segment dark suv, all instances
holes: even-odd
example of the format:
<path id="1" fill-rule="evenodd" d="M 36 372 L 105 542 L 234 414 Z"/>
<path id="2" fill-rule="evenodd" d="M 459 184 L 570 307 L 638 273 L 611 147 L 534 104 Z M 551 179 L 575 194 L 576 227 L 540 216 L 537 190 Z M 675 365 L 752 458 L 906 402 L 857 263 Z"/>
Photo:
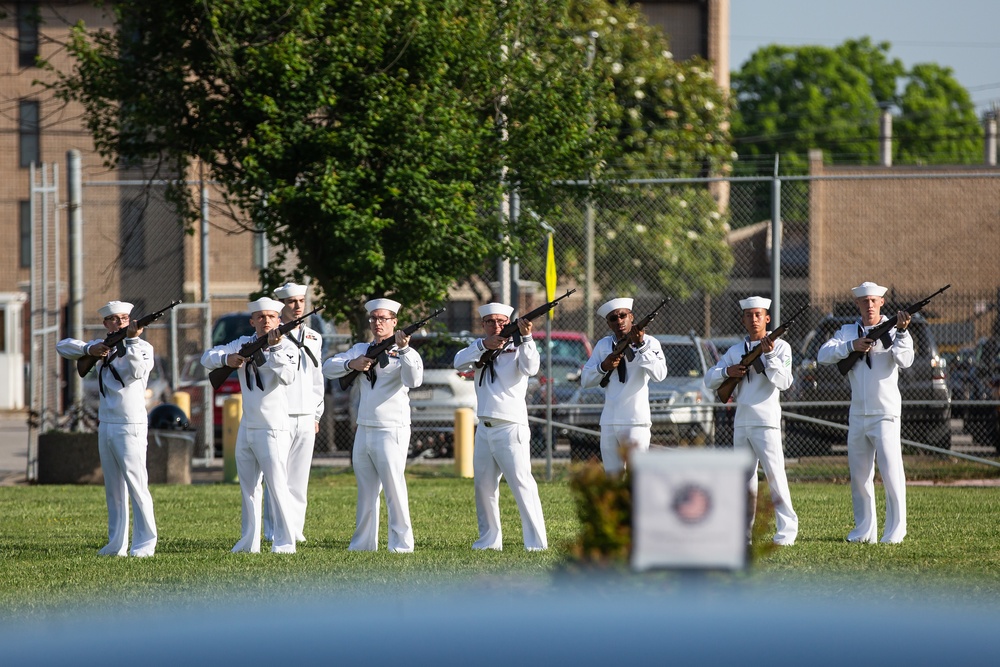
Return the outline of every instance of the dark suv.
<path id="1" fill-rule="evenodd" d="M 974 350 L 969 365 L 968 382 L 968 399 L 975 401 L 983 401 L 983 405 L 971 405 L 967 408 L 964 418 L 963 428 L 971 436 L 976 444 L 994 446 L 1000 453 L 1000 407 L 993 402 L 1000 400 L 1000 335 L 981 339 Z"/>
<path id="2" fill-rule="evenodd" d="M 790 389 L 782 393 L 782 402 L 815 402 L 816 405 L 782 407 L 786 418 L 785 448 L 790 456 L 830 454 L 833 441 L 846 442 L 846 431 L 788 418 L 791 413 L 845 425 L 849 416 L 850 386 L 848 378 L 841 375 L 836 365 L 819 365 L 816 361 L 819 348 L 843 325 L 855 322 L 857 318 L 828 315 L 804 339 L 799 353 L 794 359 L 794 380 Z M 946 381 L 945 365 L 926 321 L 919 315 L 915 315 L 909 327 L 914 343 L 914 361 L 909 368 L 899 370 L 899 385 L 902 401 L 902 438 L 950 449 L 950 394 Z"/>

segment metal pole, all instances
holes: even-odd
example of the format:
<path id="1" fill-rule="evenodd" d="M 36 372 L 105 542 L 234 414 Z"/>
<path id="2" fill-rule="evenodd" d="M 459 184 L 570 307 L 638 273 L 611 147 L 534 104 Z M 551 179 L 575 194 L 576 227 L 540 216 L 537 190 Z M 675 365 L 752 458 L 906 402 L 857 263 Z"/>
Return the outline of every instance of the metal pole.
<path id="1" fill-rule="evenodd" d="M 772 302 L 770 312 L 771 322 L 781 323 L 781 291 L 780 293 L 782 223 L 781 218 L 781 181 L 778 175 L 779 165 L 779 157 L 776 153 L 774 163 L 774 171 L 772 183 L 772 205 L 771 209 L 772 227 L 772 292 L 771 296 Z"/>
<path id="2" fill-rule="evenodd" d="M 552 322 L 551 311 L 546 317 L 546 368 L 545 372 L 547 380 L 546 385 L 546 415 L 545 432 L 546 454 L 546 479 L 552 482 L 553 474 L 553 449 L 554 445 L 552 437 L 552 349 L 551 342 Z"/>
<path id="3" fill-rule="evenodd" d="M 591 194 L 588 191 L 585 213 L 585 239 L 586 247 L 584 297 L 586 331 L 588 339 L 593 340 L 595 336 L 594 321 L 592 314 L 594 309 L 595 255 L 595 213 Z M 591 30 L 588 34 L 589 40 L 585 70 L 589 72 L 596 56 L 596 43 L 600 33 Z M 588 189 L 592 187 L 590 175 L 588 175 Z M 593 124 L 593 119 L 591 119 L 591 127 Z"/>
<path id="4" fill-rule="evenodd" d="M 988 111 L 985 116 L 985 129 L 984 156 L 986 165 L 995 167 L 997 164 L 997 115 L 995 111 Z"/>
<path id="5" fill-rule="evenodd" d="M 69 246 L 69 320 L 68 337 L 84 341 L 83 328 L 83 302 L 84 294 L 83 271 L 82 201 L 81 152 L 73 148 L 67 152 L 67 167 L 69 226 L 68 238 Z M 77 373 L 69 373 L 69 403 L 74 406 L 82 402 L 82 380 Z M 79 430 L 81 425 L 78 419 L 75 427 Z"/>
<path id="6" fill-rule="evenodd" d="M 510 264 L 510 296 L 511 300 L 509 303 L 514 309 L 514 314 L 520 314 L 519 268 L 519 261 L 515 258 Z M 518 191 L 515 188 L 511 193 L 510 219 L 511 227 L 515 227 L 519 218 L 520 210 L 520 200 Z"/>
<path id="7" fill-rule="evenodd" d="M 209 196 L 208 187 L 203 177 L 200 184 L 201 210 L 201 249 L 201 283 L 200 288 L 202 300 L 204 304 L 204 318 L 202 330 L 202 350 L 209 350 L 212 346 L 211 334 L 212 316 L 211 299 L 209 283 Z M 203 385 L 202 398 L 203 405 L 202 438 L 205 448 L 205 457 L 208 461 L 212 461 L 214 457 L 214 392 L 210 382 L 206 380 Z"/>
<path id="8" fill-rule="evenodd" d="M 880 154 L 882 166 L 888 167 L 892 166 L 892 116 L 888 107 L 883 107 L 880 118 Z"/>

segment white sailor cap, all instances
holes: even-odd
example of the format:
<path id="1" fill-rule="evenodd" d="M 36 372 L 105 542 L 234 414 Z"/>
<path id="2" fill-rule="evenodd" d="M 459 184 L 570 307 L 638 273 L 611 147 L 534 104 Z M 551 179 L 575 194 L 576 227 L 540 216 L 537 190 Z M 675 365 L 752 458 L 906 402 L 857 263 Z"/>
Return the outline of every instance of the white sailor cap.
<path id="1" fill-rule="evenodd" d="M 868 282 L 866 281 L 851 290 L 855 298 L 872 296 L 883 297 L 888 288 L 886 287 L 880 286 L 873 282 Z"/>
<path id="2" fill-rule="evenodd" d="M 481 317 L 485 317 L 489 315 L 499 314 L 509 318 L 513 311 L 513 307 L 499 303 L 492 302 L 484 305 L 478 308 L 478 312 Z"/>
<path id="3" fill-rule="evenodd" d="M 389 299 L 381 298 L 368 301 L 365 305 L 366 310 L 369 314 L 376 310 L 383 309 L 391 311 L 394 314 L 398 313 L 401 306 L 400 303 Z"/>
<path id="4" fill-rule="evenodd" d="M 280 314 L 284 307 L 284 303 L 268 297 L 263 297 L 248 304 L 247 308 L 251 314 L 260 311 L 272 311 Z"/>
<path id="5" fill-rule="evenodd" d="M 771 300 L 769 299 L 757 296 L 753 296 L 739 301 L 740 308 L 744 310 L 750 309 L 761 308 L 766 310 L 770 308 Z"/>
<path id="6" fill-rule="evenodd" d="M 120 301 L 110 301 L 99 309 L 99 313 L 103 319 L 115 314 L 130 314 L 134 306 L 132 303 Z"/>
<path id="7" fill-rule="evenodd" d="M 605 318 L 610 313 L 617 310 L 622 309 L 632 310 L 634 300 L 631 298 L 616 298 L 604 303 L 597 311 L 598 317 Z"/>
<path id="8" fill-rule="evenodd" d="M 291 282 L 286 282 L 285 284 L 275 290 L 274 294 L 277 299 L 281 300 L 293 297 L 301 296 L 305 296 L 307 290 L 307 286 L 298 284 Z"/>

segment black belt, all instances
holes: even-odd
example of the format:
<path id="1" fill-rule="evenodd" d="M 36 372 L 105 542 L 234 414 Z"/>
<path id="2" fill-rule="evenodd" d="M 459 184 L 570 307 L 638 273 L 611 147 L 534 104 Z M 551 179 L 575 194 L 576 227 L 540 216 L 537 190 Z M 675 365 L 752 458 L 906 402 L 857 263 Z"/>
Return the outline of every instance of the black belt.
<path id="1" fill-rule="evenodd" d="M 486 427 L 492 427 L 492 423 L 484 420 L 484 421 L 480 422 Z"/>

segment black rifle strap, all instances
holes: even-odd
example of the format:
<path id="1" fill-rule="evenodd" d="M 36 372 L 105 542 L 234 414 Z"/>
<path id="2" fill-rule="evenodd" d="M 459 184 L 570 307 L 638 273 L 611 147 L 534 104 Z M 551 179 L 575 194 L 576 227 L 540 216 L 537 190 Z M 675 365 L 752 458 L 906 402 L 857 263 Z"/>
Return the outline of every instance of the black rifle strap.
<path id="1" fill-rule="evenodd" d="M 304 327 L 300 327 L 300 335 L 298 339 L 294 336 L 289 337 L 292 341 L 300 350 L 300 362 L 303 368 L 306 368 L 305 358 L 302 354 L 303 351 L 312 362 L 315 368 L 319 366 L 317 359 L 310 349 L 304 343 L 304 339 L 305 331 Z"/>
<path id="2" fill-rule="evenodd" d="M 111 350 L 107 356 L 102 359 L 102 363 L 98 370 L 98 381 L 100 393 L 103 397 L 106 395 L 104 390 L 103 373 L 105 369 L 109 369 L 116 380 L 124 387 L 124 383 L 121 377 L 115 368 L 110 364 L 117 356 L 124 356 L 124 352 L 119 353 L 119 347 L 117 346 Z"/>
<path id="3" fill-rule="evenodd" d="M 865 361 L 868 368 L 872 368 L 870 353 L 870 351 L 865 353 Z M 865 334 L 864 329 L 860 323 L 858 323 L 858 338 L 864 338 Z"/>

